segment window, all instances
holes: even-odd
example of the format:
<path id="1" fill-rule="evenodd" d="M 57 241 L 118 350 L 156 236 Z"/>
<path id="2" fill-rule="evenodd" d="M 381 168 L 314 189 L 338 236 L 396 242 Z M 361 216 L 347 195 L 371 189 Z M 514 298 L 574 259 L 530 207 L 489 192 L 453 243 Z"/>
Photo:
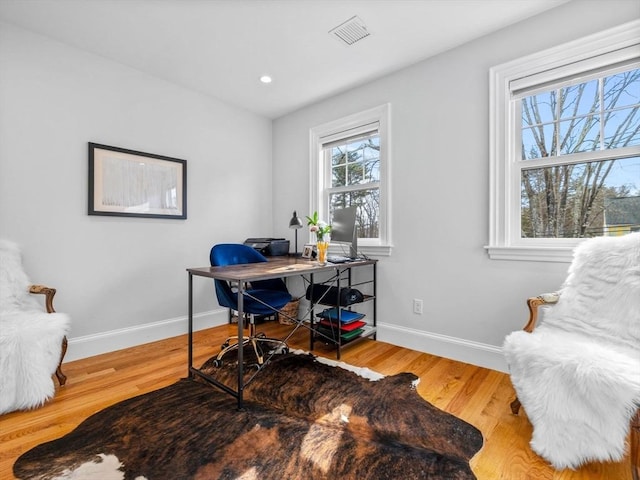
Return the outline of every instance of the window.
<path id="1" fill-rule="evenodd" d="M 389 183 L 389 147 L 388 129 L 389 105 L 379 107 L 328 123 L 311 129 L 311 211 L 318 211 L 320 219 L 330 220 L 334 209 L 357 205 L 358 248 L 365 254 L 388 255 L 390 252 Z"/>
<path id="2" fill-rule="evenodd" d="M 583 238 L 604 235 L 618 235 L 640 230 L 640 82 L 640 22 L 633 22 L 612 30 L 491 69 L 491 167 L 491 221 L 489 253 L 491 258 L 560 261 L 569 261 L 573 247 Z"/>
<path id="3" fill-rule="evenodd" d="M 380 137 L 377 128 L 373 131 L 361 136 L 348 138 L 335 142 L 330 145 L 323 145 L 322 160 L 329 170 L 325 178 L 325 193 L 328 198 L 329 212 L 328 218 L 332 218 L 334 209 L 357 205 L 357 230 L 359 239 L 379 239 L 380 167 Z"/>

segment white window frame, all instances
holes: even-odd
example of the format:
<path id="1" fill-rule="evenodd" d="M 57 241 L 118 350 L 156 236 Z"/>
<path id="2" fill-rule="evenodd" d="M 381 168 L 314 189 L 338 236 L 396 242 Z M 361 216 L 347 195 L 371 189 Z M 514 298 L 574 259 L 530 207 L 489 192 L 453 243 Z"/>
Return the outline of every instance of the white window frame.
<path id="1" fill-rule="evenodd" d="M 309 212 L 318 211 L 319 218 L 328 220 L 328 194 L 325 190 L 325 180 L 328 170 L 323 169 L 323 145 L 328 137 L 336 139 L 344 132 L 344 138 L 348 138 L 354 132 L 366 125 L 377 123 L 380 140 L 380 179 L 379 183 L 380 195 L 379 228 L 380 235 L 378 239 L 358 239 L 358 249 L 366 255 L 383 256 L 390 256 L 392 247 L 391 236 L 391 186 L 390 174 L 391 170 L 390 139 L 390 104 L 385 104 L 380 106 L 326 123 L 310 129 L 310 207 Z"/>
<path id="2" fill-rule="evenodd" d="M 518 115 L 520 102 L 513 99 L 512 92 L 514 84 L 524 85 L 529 77 L 540 83 L 578 73 L 587 62 L 591 68 L 605 65 L 602 59 L 607 56 L 606 64 L 610 64 L 613 58 L 618 62 L 626 61 L 640 56 L 640 21 L 633 21 L 615 28 L 494 67 L 490 69 L 490 221 L 489 244 L 486 248 L 491 259 L 564 262 L 571 262 L 573 249 L 582 239 L 522 239 L 520 231 L 520 169 L 517 164 L 520 160 L 520 119 Z M 640 147 L 625 147 L 629 149 L 636 149 L 640 152 Z"/>

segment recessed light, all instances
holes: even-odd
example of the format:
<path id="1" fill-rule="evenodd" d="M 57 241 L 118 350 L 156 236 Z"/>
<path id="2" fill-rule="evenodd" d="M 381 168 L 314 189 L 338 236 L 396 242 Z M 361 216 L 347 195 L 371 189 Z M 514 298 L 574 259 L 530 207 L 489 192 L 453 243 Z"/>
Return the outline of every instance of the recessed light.
<path id="1" fill-rule="evenodd" d="M 272 78 L 271 77 L 267 75 L 264 75 L 260 77 L 260 81 L 263 83 L 267 84 L 272 82 Z"/>

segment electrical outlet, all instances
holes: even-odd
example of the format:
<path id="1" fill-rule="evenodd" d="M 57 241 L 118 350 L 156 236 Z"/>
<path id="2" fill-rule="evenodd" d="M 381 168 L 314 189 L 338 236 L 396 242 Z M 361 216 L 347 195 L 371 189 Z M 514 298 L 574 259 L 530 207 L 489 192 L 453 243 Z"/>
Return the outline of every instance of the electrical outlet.
<path id="1" fill-rule="evenodd" d="M 413 302 L 413 310 L 414 314 L 423 314 L 423 300 L 421 299 L 414 299 Z"/>

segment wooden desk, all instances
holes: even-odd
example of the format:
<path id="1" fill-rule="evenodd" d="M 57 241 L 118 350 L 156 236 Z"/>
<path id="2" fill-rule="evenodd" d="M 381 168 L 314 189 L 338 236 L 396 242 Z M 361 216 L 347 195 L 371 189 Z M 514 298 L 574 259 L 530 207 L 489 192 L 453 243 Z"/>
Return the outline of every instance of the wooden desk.
<path id="1" fill-rule="evenodd" d="M 323 272 L 336 273 L 337 281 L 336 287 L 340 288 L 340 282 L 341 272 L 355 268 L 370 265 L 374 268 L 374 291 L 375 289 L 375 271 L 377 260 L 357 260 L 341 264 L 331 264 L 321 265 L 316 261 L 295 257 L 271 257 L 268 262 L 235 265 L 220 267 L 210 267 L 188 268 L 188 378 L 200 377 L 235 397 L 238 401 L 238 409 L 243 408 L 243 391 L 246 386 L 244 381 L 243 354 L 243 348 L 238 348 L 237 392 L 193 366 L 193 277 L 195 276 L 237 283 L 238 287 L 238 343 L 242 346 L 243 338 L 243 306 L 245 293 L 248 283 L 253 281 L 309 275 L 312 284 L 314 274 Z M 294 331 L 303 325 L 304 318 L 296 323 Z M 313 308 L 310 308 L 309 312 L 312 327 L 313 325 Z M 314 332 L 311 333 L 310 349 L 313 349 Z M 270 362 L 266 361 L 259 369 L 263 368 Z M 375 311 L 375 291 L 374 293 L 374 313 Z"/>

